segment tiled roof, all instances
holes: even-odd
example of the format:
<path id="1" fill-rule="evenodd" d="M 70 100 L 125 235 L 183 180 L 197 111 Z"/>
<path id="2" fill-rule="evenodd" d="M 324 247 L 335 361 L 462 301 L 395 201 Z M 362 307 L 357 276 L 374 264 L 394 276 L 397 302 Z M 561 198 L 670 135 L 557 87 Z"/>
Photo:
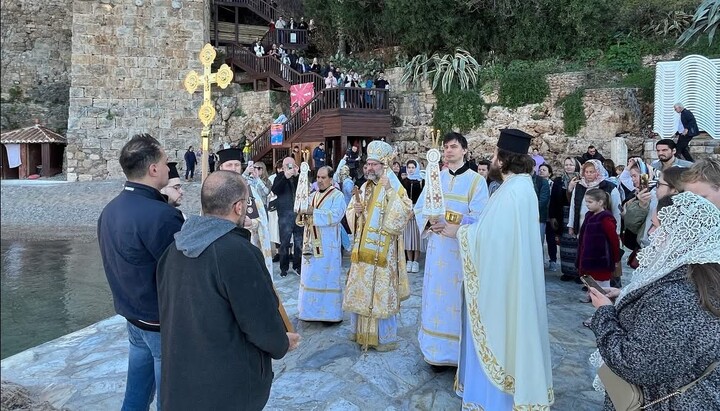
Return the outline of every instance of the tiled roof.
<path id="1" fill-rule="evenodd" d="M 0 134 L 0 143 L 7 144 L 36 143 L 54 143 L 67 144 L 67 141 L 65 137 L 45 127 L 37 124 L 33 126 L 6 132 Z"/>

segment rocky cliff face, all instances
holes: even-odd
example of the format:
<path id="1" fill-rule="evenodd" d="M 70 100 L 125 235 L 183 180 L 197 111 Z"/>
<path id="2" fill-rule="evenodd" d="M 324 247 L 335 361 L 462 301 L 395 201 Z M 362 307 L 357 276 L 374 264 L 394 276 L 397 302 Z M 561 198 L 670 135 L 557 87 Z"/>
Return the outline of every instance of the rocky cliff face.
<path id="1" fill-rule="evenodd" d="M 583 103 L 587 123 L 574 137 L 564 133 L 563 109 L 555 105 L 557 101 L 587 83 L 587 76 L 583 73 L 574 72 L 549 75 L 547 79 L 551 92 L 544 102 L 511 109 L 494 105 L 487 109 L 485 120 L 481 126 L 464 133 L 469 143 L 469 149 L 474 157 L 491 157 L 501 128 L 519 128 L 534 136 L 533 145 L 537 147 L 548 162 L 557 167 L 567 155 L 579 155 L 586 151 L 588 145 L 595 145 L 606 157 L 610 156 L 610 141 L 617 136 L 623 137 L 630 154 L 642 155 L 644 138 L 641 131 L 641 111 L 637 101 L 636 90 L 623 88 L 601 89 L 586 89 Z M 431 146 L 430 132 L 436 99 L 428 85 L 417 89 L 410 89 L 400 84 L 402 69 L 398 68 L 385 71 L 392 87 L 391 108 L 394 124 L 392 139 L 402 160 L 413 158 L 424 158 L 424 154 Z M 486 103 L 493 104 L 497 101 L 497 91 L 491 91 L 483 96 Z"/>

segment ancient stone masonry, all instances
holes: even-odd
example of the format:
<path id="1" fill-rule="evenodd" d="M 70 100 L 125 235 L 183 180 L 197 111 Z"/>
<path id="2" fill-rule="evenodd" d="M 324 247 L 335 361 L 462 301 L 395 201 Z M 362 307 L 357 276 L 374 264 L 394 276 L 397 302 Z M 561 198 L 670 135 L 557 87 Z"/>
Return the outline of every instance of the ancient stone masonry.
<path id="1" fill-rule="evenodd" d="M 543 103 L 527 105 L 514 109 L 494 105 L 497 101 L 497 89 L 482 95 L 486 103 L 490 105 L 483 125 L 464 133 L 468 140 L 471 153 L 476 157 L 490 157 L 493 153 L 500 129 L 509 127 L 522 129 L 535 137 L 532 143 L 555 169 L 567 154 L 581 155 L 591 143 L 609 157 L 611 141 L 617 135 L 624 137 L 630 153 L 640 155 L 643 151 L 643 137 L 640 131 L 640 113 L 637 105 L 636 90 L 624 88 L 586 89 L 583 101 L 587 122 L 576 136 L 569 136 L 564 133 L 563 109 L 555 104 L 559 99 L 586 85 L 588 77 L 582 71 L 547 75 L 550 94 Z M 385 72 L 392 89 L 390 100 L 394 125 L 392 139 L 402 161 L 412 158 L 424 159 L 424 155 L 431 146 L 430 133 L 436 99 L 428 85 L 415 89 L 409 89 L 399 83 L 403 69 L 390 69 Z"/>
<path id="2" fill-rule="evenodd" d="M 131 136 L 138 133 L 149 133 L 160 140 L 171 160 L 181 158 L 188 145 L 199 145 L 200 123 L 196 116 L 202 98 L 190 95 L 183 89 L 182 81 L 189 70 L 202 71 L 197 55 L 207 39 L 207 13 L 204 0 L 73 0 L 72 5 L 72 63 L 68 126 L 67 177 L 68 181 L 119 178 L 123 176 L 118 160 L 120 149 Z"/>
<path id="3" fill-rule="evenodd" d="M 33 125 L 36 119 L 44 125 L 63 134 L 67 126 L 71 40 L 72 0 L 1 0 L 0 5 L 0 46 L 1 60 L 0 128 L 4 131 Z"/>

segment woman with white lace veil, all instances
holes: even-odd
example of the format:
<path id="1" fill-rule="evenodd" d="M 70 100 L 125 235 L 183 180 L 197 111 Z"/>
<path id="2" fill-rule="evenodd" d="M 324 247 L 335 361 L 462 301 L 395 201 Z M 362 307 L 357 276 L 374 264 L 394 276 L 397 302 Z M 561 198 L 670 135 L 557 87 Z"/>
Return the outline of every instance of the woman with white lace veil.
<path id="1" fill-rule="evenodd" d="M 675 391 L 701 377 L 705 371 L 720 359 L 720 210 L 706 199 L 691 193 L 685 192 L 662 200 L 658 207 L 655 231 L 651 234 L 649 246 L 641 250 L 638 255 L 640 266 L 633 274 L 631 283 L 621 290 L 614 289 L 606 296 L 591 288 L 589 294 L 597 310 L 592 318 L 590 326 L 596 337 L 598 349 L 590 358 L 592 364 L 598 367 L 605 363 L 611 371 L 627 382 L 639 386 L 643 393 L 645 406 L 659 400 L 647 409 L 652 411 L 705 410 L 720 410 L 720 367 L 715 369 L 682 394 L 672 395 Z M 606 395 L 605 410 L 614 410 L 611 399 Z M 593 384 L 597 390 L 604 390 L 598 377 Z M 614 305 L 608 297 L 617 296 Z"/>

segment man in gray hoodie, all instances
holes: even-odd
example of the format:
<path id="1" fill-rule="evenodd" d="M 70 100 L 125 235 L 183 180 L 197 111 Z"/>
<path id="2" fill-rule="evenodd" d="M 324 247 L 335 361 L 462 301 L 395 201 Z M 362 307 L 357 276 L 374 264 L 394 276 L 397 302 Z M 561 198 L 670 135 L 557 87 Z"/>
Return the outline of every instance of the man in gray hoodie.
<path id="1" fill-rule="evenodd" d="M 271 358 L 279 359 L 299 344 L 300 335 L 287 332 L 278 309 L 279 303 L 260 250 L 251 244 L 249 231 L 237 225 L 245 219 L 249 190 L 241 175 L 230 171 L 217 171 L 208 176 L 201 189 L 202 216 L 191 216 L 160 259 L 157 276 L 160 316 L 163 327 L 162 351 L 163 363 L 162 367 L 163 377 L 160 394 L 164 408 L 174 410 L 212 409 L 217 410 L 261 410 L 268 400 L 273 376 Z"/>

